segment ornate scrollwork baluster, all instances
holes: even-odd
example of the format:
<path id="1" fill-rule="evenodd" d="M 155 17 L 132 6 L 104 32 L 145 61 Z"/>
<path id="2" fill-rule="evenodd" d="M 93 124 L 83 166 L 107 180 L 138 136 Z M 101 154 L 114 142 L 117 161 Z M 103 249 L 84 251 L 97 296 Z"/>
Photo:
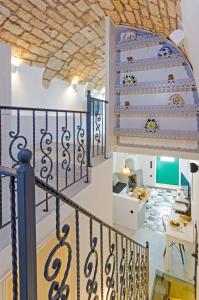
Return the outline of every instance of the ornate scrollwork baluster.
<path id="1" fill-rule="evenodd" d="M 66 171 L 65 172 L 66 185 L 67 187 L 67 173 L 71 170 L 70 165 L 71 161 L 70 150 L 70 145 L 71 133 L 68 129 L 67 114 L 66 112 L 65 114 L 65 125 L 66 126 L 62 127 L 62 131 L 61 142 L 63 148 L 62 155 L 63 159 L 62 164 L 62 169 Z"/>
<path id="2" fill-rule="evenodd" d="M 144 294 L 147 300 L 148 294 L 148 276 L 147 271 L 148 267 L 147 269 L 148 263 L 148 258 L 147 254 L 148 252 L 145 248 L 144 253 L 144 259 L 143 268 L 144 284 L 143 291 L 144 289 Z M 148 243 L 147 244 L 148 246 Z"/>
<path id="3" fill-rule="evenodd" d="M 129 296 L 129 300 L 133 300 L 134 288 L 134 251 L 132 250 L 132 246 L 131 244 L 130 252 L 130 256 L 128 264 L 128 284 Z"/>
<path id="4" fill-rule="evenodd" d="M 101 119 L 101 114 L 97 111 L 95 114 L 95 120 L 96 130 L 95 137 L 95 141 L 99 144 L 101 140 L 101 123 L 100 125 Z"/>
<path id="5" fill-rule="evenodd" d="M 140 250 L 138 245 L 136 248 L 136 255 L 135 270 L 135 277 L 136 293 L 136 298 L 134 299 L 138 300 L 139 299 L 140 285 L 140 252 L 139 252 Z"/>
<path id="6" fill-rule="evenodd" d="M 105 268 L 105 273 L 107 277 L 106 280 L 106 285 L 107 289 L 106 300 L 115 300 L 116 296 L 115 285 L 115 268 L 116 264 L 115 257 L 115 244 L 113 243 L 111 243 L 111 233 L 109 230 L 109 253 L 108 257 L 106 261 Z"/>
<path id="7" fill-rule="evenodd" d="M 103 132 L 102 131 L 102 114 L 100 112 L 100 103 L 101 102 L 97 101 L 97 109 L 94 113 L 95 119 L 95 140 L 97 144 L 97 156 L 99 153 L 99 145 L 100 145 Z"/>
<path id="8" fill-rule="evenodd" d="M 123 237 L 122 239 L 122 255 L 119 268 L 120 278 L 120 300 L 125 300 L 126 294 L 126 267 L 125 256 L 126 250 L 123 245 Z"/>
<path id="9" fill-rule="evenodd" d="M 49 290 L 48 297 L 49 300 L 56 300 L 60 299 L 67 300 L 69 296 L 70 291 L 70 287 L 69 286 L 66 282 L 68 277 L 71 265 L 72 255 L 72 249 L 70 245 L 66 240 L 69 233 L 69 227 L 66 223 L 62 229 L 62 236 L 61 234 L 57 232 L 57 235 L 58 243 L 52 250 L 46 262 L 44 272 L 44 276 L 47 281 L 52 282 L 52 283 Z M 67 253 L 67 262 L 62 262 L 60 258 L 56 257 L 57 258 L 53 258 L 58 254 L 60 249 L 65 249 Z M 62 280 L 59 279 L 59 276 L 62 264 L 65 268 L 64 274 Z M 50 274 L 50 265 L 53 270 L 53 274 Z"/>
<path id="10" fill-rule="evenodd" d="M 85 146 L 84 148 L 85 143 L 84 141 L 85 135 L 85 131 L 83 127 L 82 126 L 82 115 L 80 112 L 80 125 L 77 126 L 77 140 L 78 144 L 77 153 L 77 160 L 80 164 L 81 178 L 82 176 L 82 165 L 85 164 Z"/>
<path id="11" fill-rule="evenodd" d="M 98 283 L 97 283 L 96 279 L 98 267 L 98 254 L 96 249 L 97 243 L 97 237 L 93 237 L 92 219 L 90 219 L 90 250 L 85 262 L 84 269 L 84 274 L 86 278 L 88 278 L 87 284 L 86 287 L 86 291 L 88 295 L 88 300 L 90 300 L 92 297 L 93 295 L 93 300 L 99 300 L 99 296 L 97 294 Z M 93 264 L 92 259 L 94 259 L 94 263 Z"/>
<path id="12" fill-rule="evenodd" d="M 19 151 L 26 148 L 27 144 L 27 139 L 25 136 L 21 135 L 20 134 L 20 110 L 17 110 L 17 127 L 16 131 L 10 131 L 9 134 L 10 138 L 12 138 L 12 140 L 9 146 L 9 154 L 13 162 L 12 168 L 16 167 L 19 164 L 18 159 L 16 156 L 18 152 L 17 150 L 15 153 L 14 148 Z"/>
<path id="13" fill-rule="evenodd" d="M 41 159 L 42 167 L 40 171 L 40 175 L 42 179 L 45 179 L 48 184 L 48 181 L 53 179 L 52 173 L 53 163 L 51 156 L 50 158 L 51 151 L 52 153 L 52 148 L 50 145 L 52 144 L 53 138 L 52 134 L 48 131 L 48 113 L 46 110 L 45 121 L 45 130 L 44 128 L 40 129 L 40 131 L 42 135 L 40 142 L 40 148 L 43 155 Z"/>
<path id="14" fill-rule="evenodd" d="M 145 292 L 144 293 L 145 285 L 145 262 L 143 250 L 142 248 L 141 258 L 140 271 L 140 286 L 142 297 L 144 296 Z"/>
<path id="15" fill-rule="evenodd" d="M 119 276 L 118 272 L 119 274 L 118 267 L 118 235 L 116 232 L 115 237 L 116 253 L 116 299 L 118 300 L 119 298 Z"/>

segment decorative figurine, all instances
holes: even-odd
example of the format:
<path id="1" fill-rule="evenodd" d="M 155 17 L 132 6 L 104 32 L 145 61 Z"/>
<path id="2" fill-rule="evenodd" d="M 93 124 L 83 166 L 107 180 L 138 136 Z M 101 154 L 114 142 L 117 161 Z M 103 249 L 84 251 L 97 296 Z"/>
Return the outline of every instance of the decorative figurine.
<path id="1" fill-rule="evenodd" d="M 130 104 L 130 102 L 129 101 L 125 101 L 125 107 L 128 108 L 129 108 Z"/>
<path id="2" fill-rule="evenodd" d="M 133 63 L 134 59 L 132 56 L 128 56 L 127 59 L 128 63 Z"/>
<path id="3" fill-rule="evenodd" d="M 173 74 L 169 74 L 168 77 L 168 81 L 173 81 L 174 83 L 174 75 Z"/>

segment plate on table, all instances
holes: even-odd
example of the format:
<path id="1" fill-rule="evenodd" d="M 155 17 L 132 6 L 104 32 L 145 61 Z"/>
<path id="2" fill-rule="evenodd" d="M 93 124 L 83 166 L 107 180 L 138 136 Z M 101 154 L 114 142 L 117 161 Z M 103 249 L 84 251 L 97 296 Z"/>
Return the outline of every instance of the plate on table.
<path id="1" fill-rule="evenodd" d="M 176 220 L 171 220 L 170 219 L 169 224 L 172 228 L 178 229 L 182 228 L 182 226 L 180 222 Z"/>

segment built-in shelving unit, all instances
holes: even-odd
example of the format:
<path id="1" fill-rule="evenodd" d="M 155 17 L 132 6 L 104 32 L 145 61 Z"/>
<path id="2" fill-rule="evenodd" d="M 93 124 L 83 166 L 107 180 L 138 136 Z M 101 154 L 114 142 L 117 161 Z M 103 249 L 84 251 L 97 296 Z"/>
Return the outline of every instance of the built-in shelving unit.
<path id="1" fill-rule="evenodd" d="M 195 131 L 191 131 L 171 130 L 159 130 L 156 132 L 147 132 L 143 129 L 120 128 L 119 128 L 116 128 L 115 131 L 115 136 L 120 137 L 138 137 L 145 138 L 164 139 L 169 139 L 193 141 L 199 141 L 199 132 Z"/>
<path id="2" fill-rule="evenodd" d="M 176 54 L 174 54 L 167 58 L 157 57 L 156 57 L 134 60 L 130 62 L 120 62 L 116 63 L 116 71 L 119 72 L 127 72 L 140 71 L 158 69 L 164 68 L 168 68 L 178 66 L 187 65 L 186 60 L 182 55 Z"/>
<path id="3" fill-rule="evenodd" d="M 117 94 L 119 95 L 123 94 L 125 95 L 132 94 L 142 94 L 157 93 L 184 92 L 191 91 L 194 89 L 196 89 L 196 85 L 194 79 L 189 78 L 187 79 L 181 79 L 173 81 L 164 81 L 144 82 L 138 82 L 133 86 L 129 87 L 121 85 L 116 85 L 115 89 Z"/>
<path id="4" fill-rule="evenodd" d="M 120 106 L 116 105 L 115 108 L 115 113 L 118 115 L 122 115 L 131 117 L 144 116 L 148 116 L 152 115 L 153 117 L 157 116 L 172 117 L 189 117 L 199 115 L 199 105 L 195 104 L 187 104 L 182 106 L 162 105 L 139 105 L 126 107 L 124 106 Z"/>
<path id="5" fill-rule="evenodd" d="M 116 37 L 115 48 L 116 56 L 115 69 L 111 70 L 111 80 L 115 75 L 115 86 L 112 86 L 114 91 L 115 106 L 114 111 L 116 117 L 114 134 L 117 138 L 118 145 L 124 145 L 136 147 L 155 147 L 173 149 L 181 149 L 195 151 L 197 152 L 199 148 L 199 99 L 197 92 L 196 84 L 192 74 L 192 69 L 187 59 L 179 49 L 167 39 L 156 34 L 128 27 L 118 26 L 118 32 L 116 29 Z"/>
<path id="6" fill-rule="evenodd" d="M 165 38 L 161 37 L 157 35 L 148 35 L 146 36 L 139 36 L 134 39 L 135 40 L 125 42 L 123 41 L 117 41 L 115 44 L 115 46 L 116 50 L 125 51 L 129 50 L 142 48 L 146 47 L 150 47 L 158 45 L 162 45 L 166 44 Z"/>

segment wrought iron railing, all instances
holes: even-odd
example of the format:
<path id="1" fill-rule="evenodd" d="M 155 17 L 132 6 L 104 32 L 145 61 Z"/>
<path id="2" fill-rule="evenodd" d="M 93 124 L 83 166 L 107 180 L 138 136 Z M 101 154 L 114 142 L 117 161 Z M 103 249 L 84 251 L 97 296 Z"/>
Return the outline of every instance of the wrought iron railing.
<path id="1" fill-rule="evenodd" d="M 106 146 L 107 140 L 106 129 L 107 107 L 107 103 L 109 102 L 99 99 L 98 99 L 91 97 L 90 91 L 88 91 L 87 100 L 87 110 L 90 114 L 90 118 L 88 120 L 89 124 L 87 124 L 87 128 L 89 128 L 88 133 L 90 137 L 90 150 L 91 148 L 90 158 L 93 158 L 100 155 L 104 156 L 106 159 Z"/>
<path id="2" fill-rule="evenodd" d="M 31 149 L 33 155 L 33 159 L 32 163 L 35 168 L 36 175 L 55 188 L 59 191 L 63 191 L 67 188 L 76 183 L 83 180 L 88 182 L 88 167 L 91 166 L 91 159 L 97 155 L 101 155 L 106 156 L 106 102 L 104 101 L 92 98 L 89 91 L 87 99 L 87 105 L 88 111 L 78 111 L 17 107 L 12 107 L 0 106 L 0 164 L 8 166 L 11 168 L 18 166 L 19 162 L 17 156 L 18 151 L 27 148 Z M 0 176 L 0 228 L 4 227 L 10 223 L 7 206 L 7 186 L 4 177 Z M 37 206 L 42 205 L 44 213 L 49 211 L 49 196 L 47 192 L 36 203 Z"/>
<path id="3" fill-rule="evenodd" d="M 148 299 L 149 270 L 149 250 L 148 243 L 144 246 L 135 242 L 130 238 L 98 218 L 58 191 L 40 178 L 35 177 L 33 169 L 30 164 L 31 154 L 30 150 L 22 150 L 19 154 L 20 167 L 17 170 L 0 167 L 0 173 L 10 179 L 11 218 L 12 228 L 13 290 L 13 300 L 19 300 L 18 280 L 17 273 L 19 274 L 20 300 L 52 299 L 74 299 L 72 300 L 98 299 L 105 300 L 112 299 L 118 300 L 135 299 L 144 300 Z M 55 234 L 56 240 L 46 259 L 44 266 L 44 270 L 40 270 L 44 275 L 37 277 L 48 282 L 47 291 L 44 291 L 45 284 L 41 286 L 43 299 L 40 293 L 40 283 L 37 279 L 36 256 L 37 256 L 36 245 L 35 197 L 35 185 L 52 196 L 56 204 L 55 223 Z M 19 262 L 17 262 L 17 245 L 16 214 L 15 209 L 18 202 L 18 242 Z M 14 183 L 16 178 L 17 184 L 17 203 L 15 200 L 15 190 Z M 67 218 L 62 216 L 62 212 L 67 212 Z"/>

